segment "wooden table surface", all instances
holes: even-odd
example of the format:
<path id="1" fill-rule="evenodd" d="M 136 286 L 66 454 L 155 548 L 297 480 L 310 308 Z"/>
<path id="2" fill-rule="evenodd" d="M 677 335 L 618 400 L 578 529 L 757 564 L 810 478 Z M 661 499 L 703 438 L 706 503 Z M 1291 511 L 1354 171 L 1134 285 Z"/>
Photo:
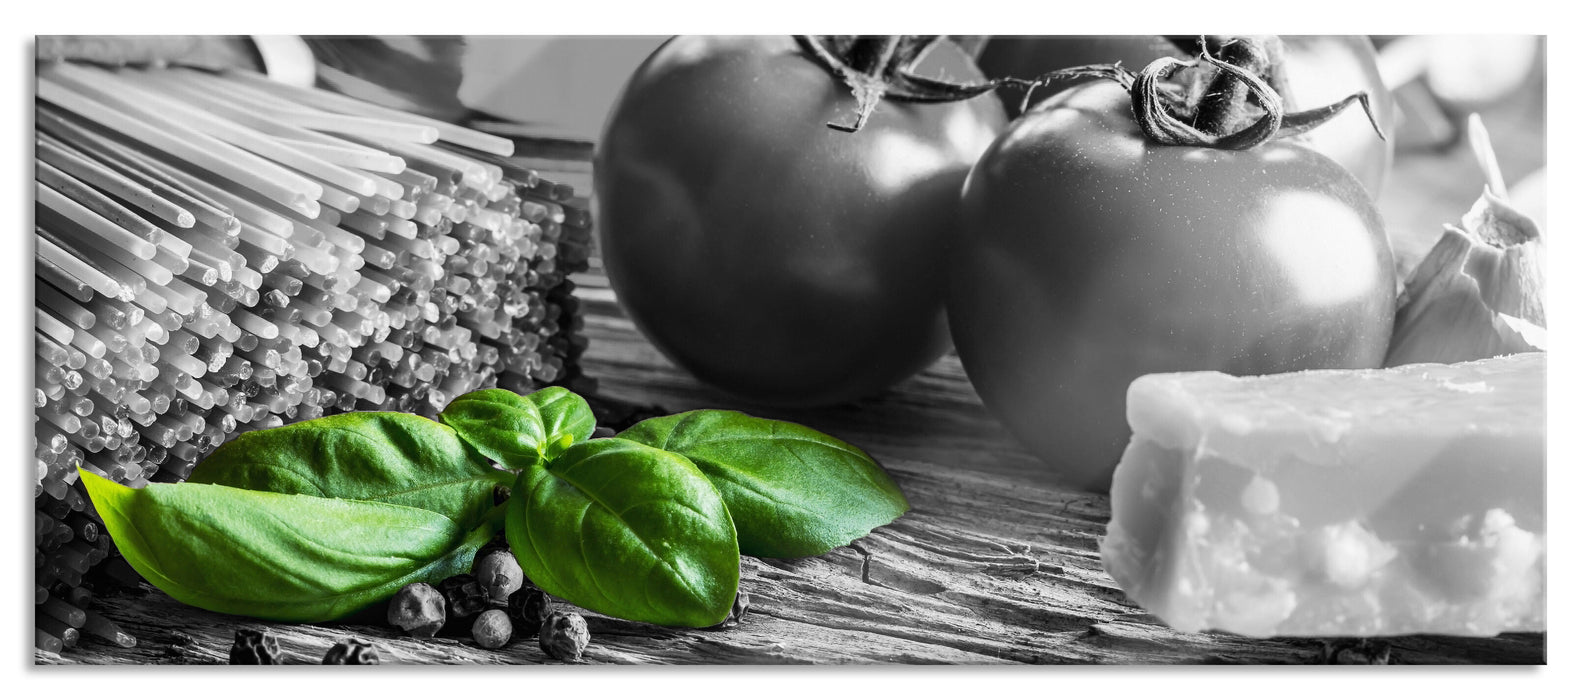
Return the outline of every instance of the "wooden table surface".
<path id="1" fill-rule="evenodd" d="M 984 410 L 954 355 L 947 355 L 920 375 L 873 399 L 817 411 L 778 411 L 743 405 L 702 386 L 668 362 L 634 329 L 596 273 L 581 278 L 590 346 L 583 364 L 605 399 L 661 407 L 668 412 L 704 407 L 733 408 L 810 425 L 869 450 L 892 475 L 914 505 L 911 513 L 849 546 L 815 558 L 779 561 L 743 557 L 741 586 L 753 603 L 741 624 L 730 629 L 688 630 L 662 628 L 590 614 L 589 663 L 779 664 L 784 663 L 947 663 L 1320 664 L 1327 647 L 1344 661 L 1364 657 L 1347 643 L 1308 639 L 1253 640 L 1225 634 L 1186 634 L 1169 629 L 1131 603 L 1104 572 L 1096 549 L 1109 515 L 1107 498 L 1061 488 Z M 36 663 L 224 664 L 236 627 L 249 626 L 272 629 L 292 663 L 317 663 L 329 645 L 348 635 L 371 639 L 384 650 L 385 663 L 545 663 L 535 639 L 516 640 L 498 651 L 480 649 L 467 636 L 414 641 L 381 624 L 283 625 L 207 613 L 171 600 L 145 585 L 104 598 L 95 607 L 139 639 L 137 647 L 124 649 L 86 640 L 63 656 L 35 651 Z M 1479 190 L 1477 171 L 1466 148 L 1401 153 L 1382 208 L 1406 268 L 1438 237 L 1438 223 L 1456 219 Z M 1546 634 L 1510 634 L 1492 638 L 1416 636 L 1387 639 L 1390 663 L 1544 664 Z M 1543 162 L 1543 143 L 1540 96 L 1534 104 L 1507 105 L 1486 115 L 1513 181 Z"/>

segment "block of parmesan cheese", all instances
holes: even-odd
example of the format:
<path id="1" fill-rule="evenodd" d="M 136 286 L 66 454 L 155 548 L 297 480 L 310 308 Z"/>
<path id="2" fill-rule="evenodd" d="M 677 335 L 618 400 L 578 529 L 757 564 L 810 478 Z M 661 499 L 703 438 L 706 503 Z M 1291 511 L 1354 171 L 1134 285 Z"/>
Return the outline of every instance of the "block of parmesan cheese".
<path id="1" fill-rule="evenodd" d="M 1379 636 L 1422 633 L 1480 636 L 1545 629 L 1545 354 L 1531 353 L 1452 365 L 1422 364 L 1383 370 L 1314 371 L 1244 378 L 1209 372 L 1148 375 L 1132 383 L 1126 409 L 1133 434 L 1112 484 L 1112 516 L 1101 549 L 1105 568 L 1133 600 L 1174 628 L 1191 631 L 1214 629 L 1250 636 Z"/>

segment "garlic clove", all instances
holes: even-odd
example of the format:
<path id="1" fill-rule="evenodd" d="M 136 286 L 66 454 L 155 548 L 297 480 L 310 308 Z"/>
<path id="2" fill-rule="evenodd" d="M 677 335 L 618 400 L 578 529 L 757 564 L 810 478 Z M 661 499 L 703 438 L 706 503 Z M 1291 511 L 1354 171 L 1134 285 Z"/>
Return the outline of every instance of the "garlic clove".
<path id="1" fill-rule="evenodd" d="M 1520 318 L 1540 326 L 1547 326 L 1543 301 L 1545 282 L 1543 261 L 1546 247 L 1535 222 L 1486 190 L 1484 194 L 1463 219 L 1463 228 L 1482 244 L 1469 253 L 1468 270 L 1480 283 L 1483 300 L 1493 310 Z"/>
<path id="2" fill-rule="evenodd" d="M 1541 232 L 1535 220 L 1513 207 L 1507 198 L 1497 195 L 1490 186 L 1486 186 L 1482 194 L 1461 220 L 1461 228 L 1476 235 L 1482 241 L 1502 247 L 1511 247 L 1522 243 L 1541 240 Z"/>
<path id="3" fill-rule="evenodd" d="M 1459 229 L 1448 227 L 1444 235 L 1414 271 L 1399 300 L 1391 346 L 1383 366 L 1389 367 L 1420 362 L 1452 363 L 1540 349 L 1533 346 L 1499 316 L 1522 317 L 1493 309 L 1485 298 L 1486 290 L 1502 303 L 1521 293 L 1495 290 L 1502 286 L 1524 287 L 1521 274 L 1510 274 L 1525 267 L 1508 265 L 1503 251 L 1475 240 Z"/>
<path id="4" fill-rule="evenodd" d="M 1483 192 L 1460 221 L 1460 226 L 1446 225 L 1444 234 L 1412 273 L 1398 301 L 1394 334 L 1385 362 L 1386 367 L 1419 362 L 1448 363 L 1481 359 L 1512 353 L 1545 350 L 1547 318 L 1544 305 L 1546 245 L 1538 222 L 1512 206 L 1482 122 L 1473 114 L 1468 123 L 1471 144 L 1487 182 Z"/>
<path id="5" fill-rule="evenodd" d="M 1530 216 L 1539 230 L 1543 231 L 1547 230 L 1547 166 L 1541 166 L 1510 187 L 1509 200 L 1513 208 Z"/>

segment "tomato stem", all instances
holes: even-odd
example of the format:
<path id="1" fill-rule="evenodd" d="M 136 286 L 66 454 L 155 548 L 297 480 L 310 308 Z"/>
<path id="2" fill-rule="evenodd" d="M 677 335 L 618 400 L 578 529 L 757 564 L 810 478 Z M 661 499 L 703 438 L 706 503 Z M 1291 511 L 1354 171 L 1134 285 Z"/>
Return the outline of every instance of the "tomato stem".
<path id="1" fill-rule="evenodd" d="M 1360 105 L 1380 139 L 1385 138 L 1372 112 L 1367 92 L 1358 92 L 1332 104 L 1299 112 L 1286 112 L 1285 101 L 1289 93 L 1284 43 L 1278 36 L 1205 36 L 1165 36 L 1178 51 L 1198 59 L 1190 61 L 1171 56 L 1160 57 L 1135 74 L 1118 64 L 1078 66 L 1056 70 L 1031 79 L 1008 77 L 995 78 L 976 88 L 1009 87 L 1024 90 L 1021 111 L 1025 112 L 1034 89 L 1052 82 L 1088 77 L 1113 80 L 1130 91 L 1134 115 L 1147 139 L 1157 144 L 1207 147 L 1225 150 L 1248 150 L 1276 138 L 1294 137 L 1328 122 L 1353 103 Z M 1205 64 L 1214 70 L 1181 72 Z M 1199 90 L 1206 71 L 1209 85 Z M 1173 80 L 1179 75 L 1190 76 L 1185 80 Z"/>
<path id="2" fill-rule="evenodd" d="M 1180 70 L 1195 65 L 1172 57 L 1163 57 L 1152 62 L 1140 72 L 1130 88 L 1134 116 L 1146 137 L 1157 144 L 1209 147 L 1224 150 L 1245 150 L 1253 148 L 1273 138 L 1280 129 L 1283 112 L 1279 96 L 1252 72 L 1204 53 L 1199 59 L 1219 69 L 1221 76 L 1230 76 L 1243 86 L 1242 101 L 1250 95 L 1263 112 L 1256 120 L 1242 128 L 1228 133 L 1216 133 L 1199 129 L 1178 117 L 1171 108 L 1173 104 L 1164 82 Z M 1215 95 L 1204 98 L 1211 101 Z"/>
<path id="3" fill-rule="evenodd" d="M 795 39 L 803 52 L 848 86 L 856 100 L 856 117 L 851 124 L 828 122 L 830 128 L 849 133 L 859 131 L 882 100 L 932 103 L 962 101 L 989 92 L 1001 86 L 1003 81 L 989 81 L 978 83 L 960 83 L 915 75 L 911 69 L 943 40 L 943 36 L 889 36 L 819 37 L 798 35 Z"/>
<path id="4" fill-rule="evenodd" d="M 1303 112 L 1286 113 L 1283 94 L 1274 87 L 1285 83 L 1283 43 L 1276 37 L 1199 37 L 1197 64 L 1165 56 L 1150 63 L 1129 83 L 1134 115 L 1147 138 L 1157 144 L 1208 147 L 1226 150 L 1249 150 L 1272 139 L 1296 136 L 1331 120 L 1352 103 L 1359 103 L 1381 140 L 1384 136 L 1372 114 L 1367 94 L 1361 91 L 1335 103 Z M 1180 87 L 1167 82 L 1182 69 L 1193 67 L 1204 62 L 1215 69 L 1206 91 L 1183 99 Z M 1248 101 L 1263 113 L 1248 123 Z M 1171 38 L 1177 48 L 1184 46 L 1185 39 Z M 1191 124 L 1183 120 L 1182 115 L 1190 115 Z"/>
<path id="5" fill-rule="evenodd" d="M 1249 95 L 1249 82 L 1235 73 L 1221 68 L 1211 80 L 1194 119 L 1194 126 L 1204 132 L 1218 136 L 1228 135 L 1239 126 L 1245 117 L 1246 105 Z M 1255 75 L 1261 75 L 1267 70 L 1269 63 L 1268 53 L 1262 40 L 1254 37 L 1233 37 L 1220 41 L 1215 57 Z"/>
<path id="6" fill-rule="evenodd" d="M 1286 51 L 1284 42 L 1278 35 L 1263 35 L 1255 38 L 1266 54 L 1263 69 L 1256 71 L 1259 77 L 1269 84 L 1282 99 L 1289 99 L 1291 95 L 1286 65 Z M 1249 38 L 1230 35 L 1199 35 L 1197 36 L 1164 36 L 1166 40 L 1185 56 L 1196 56 L 1205 52 L 1232 62 L 1237 62 L 1221 54 L 1227 42 L 1237 41 Z"/>
<path id="7" fill-rule="evenodd" d="M 891 36 L 861 36 L 852 41 L 844 57 L 847 66 L 868 76 L 877 77 L 888 68 L 900 44 L 902 37 L 897 35 Z"/>

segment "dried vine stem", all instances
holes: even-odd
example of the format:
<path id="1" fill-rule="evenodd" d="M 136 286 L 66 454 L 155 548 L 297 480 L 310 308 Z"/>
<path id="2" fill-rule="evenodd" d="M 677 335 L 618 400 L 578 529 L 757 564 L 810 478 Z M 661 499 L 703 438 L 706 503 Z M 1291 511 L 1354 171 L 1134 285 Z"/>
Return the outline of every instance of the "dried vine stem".
<path id="1" fill-rule="evenodd" d="M 849 86 L 857 102 L 855 120 L 849 124 L 830 122 L 828 127 L 849 133 L 859 131 L 882 99 L 888 99 L 900 102 L 935 103 L 962 101 L 1002 88 L 1024 89 L 1023 108 L 1033 89 L 1056 80 L 1089 77 L 1129 81 L 1131 74 L 1117 65 L 1095 65 L 1064 68 L 1030 79 L 1008 77 L 965 83 L 923 76 L 914 72 L 915 65 L 943 40 L 941 36 L 865 37 L 816 37 L 803 35 L 794 38 L 807 55 Z"/>
<path id="2" fill-rule="evenodd" d="M 1250 150 L 1270 140 L 1297 136 L 1330 121 L 1352 103 L 1359 103 L 1378 137 L 1385 138 L 1373 114 L 1366 92 L 1360 91 L 1330 105 L 1299 112 L 1286 112 L 1283 93 L 1263 76 L 1273 76 L 1276 83 L 1284 84 L 1284 45 L 1276 37 L 1198 37 L 1199 58 L 1194 63 L 1167 56 L 1153 61 L 1127 86 L 1131 93 L 1134 114 L 1146 137 L 1158 144 L 1206 147 L 1224 150 Z M 1193 103 L 1164 88 L 1181 69 L 1197 67 L 1201 63 L 1216 69 L 1206 92 Z M 1262 113 L 1246 124 L 1248 103 Z M 1173 38 L 1173 43 L 1182 48 L 1185 39 Z M 1190 121 L 1179 115 L 1191 115 Z"/>
<path id="3" fill-rule="evenodd" d="M 1360 91 L 1330 105 L 1299 112 L 1285 111 L 1284 44 L 1276 37 L 1170 37 L 1173 44 L 1185 51 L 1198 53 L 1195 62 L 1162 56 L 1136 74 L 1115 63 L 1061 68 L 1033 78 L 1001 77 L 967 84 L 915 74 L 915 65 L 942 40 L 940 36 L 819 37 L 800 35 L 795 38 L 802 51 L 850 87 L 857 101 L 855 119 L 849 124 L 829 122 L 828 127 L 850 133 L 861 130 L 881 100 L 926 103 L 962 101 L 1002 88 L 1023 90 L 1021 110 L 1025 111 L 1034 90 L 1051 82 L 1085 78 L 1113 80 L 1131 92 L 1134 114 L 1145 134 L 1153 143 L 1245 151 L 1274 139 L 1297 136 L 1331 120 L 1353 103 L 1360 104 L 1376 134 L 1384 138 L 1365 93 Z M 1202 65 L 1214 68 L 1208 89 L 1200 95 L 1172 81 L 1181 71 Z M 1257 115 L 1248 122 L 1250 105 Z"/>

